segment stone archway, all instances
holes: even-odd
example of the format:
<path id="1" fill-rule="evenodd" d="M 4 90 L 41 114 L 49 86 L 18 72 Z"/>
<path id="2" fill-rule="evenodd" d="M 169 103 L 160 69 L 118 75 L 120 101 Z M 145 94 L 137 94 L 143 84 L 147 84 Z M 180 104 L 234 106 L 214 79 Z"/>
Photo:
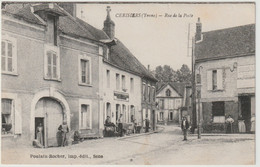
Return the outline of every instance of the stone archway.
<path id="1" fill-rule="evenodd" d="M 70 109 L 68 104 L 64 96 L 55 89 L 51 87 L 52 88 L 45 89 L 40 91 L 35 94 L 32 101 L 31 106 L 30 129 L 30 136 L 31 140 L 34 140 L 35 128 L 35 114 L 36 106 L 39 100 L 43 98 L 48 97 L 53 99 L 57 101 L 58 101 L 62 108 L 64 115 L 64 120 L 66 120 L 69 127 L 70 129 Z"/>

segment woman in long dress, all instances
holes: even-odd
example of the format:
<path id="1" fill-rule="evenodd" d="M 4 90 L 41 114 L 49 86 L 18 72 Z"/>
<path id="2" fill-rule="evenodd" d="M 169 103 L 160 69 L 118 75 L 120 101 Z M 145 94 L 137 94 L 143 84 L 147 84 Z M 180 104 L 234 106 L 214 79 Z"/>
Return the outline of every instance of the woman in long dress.
<path id="1" fill-rule="evenodd" d="M 250 129 L 251 133 L 253 133 L 255 132 L 255 115 L 253 114 L 251 118 L 251 131 Z"/>
<path id="2" fill-rule="evenodd" d="M 234 122 L 233 118 L 231 116 L 230 114 L 226 120 L 227 125 L 227 129 L 226 133 L 232 133 L 233 129 L 232 125 Z"/>
<path id="3" fill-rule="evenodd" d="M 242 116 L 241 114 L 238 119 L 238 123 L 239 133 L 245 133 L 246 131 L 246 129 L 244 121 L 245 121 Z"/>
<path id="4" fill-rule="evenodd" d="M 43 146 L 44 145 L 43 138 L 43 127 L 41 122 L 37 128 L 37 140 L 39 143 L 40 144 Z"/>

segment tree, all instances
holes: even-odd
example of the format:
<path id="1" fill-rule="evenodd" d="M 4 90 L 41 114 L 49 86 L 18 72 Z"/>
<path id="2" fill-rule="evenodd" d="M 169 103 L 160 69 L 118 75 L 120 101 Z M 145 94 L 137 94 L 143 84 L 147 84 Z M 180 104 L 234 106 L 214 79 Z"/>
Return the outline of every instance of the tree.
<path id="1" fill-rule="evenodd" d="M 192 74 L 189 68 L 186 64 L 183 64 L 180 70 L 177 70 L 176 75 L 177 73 L 177 81 L 180 82 L 191 82 L 192 76 Z"/>
<path id="2" fill-rule="evenodd" d="M 191 72 L 189 68 L 186 64 L 183 64 L 181 68 L 176 71 L 175 71 L 168 65 L 161 66 L 157 66 L 153 72 L 154 73 L 156 78 L 158 79 L 159 83 L 174 82 L 191 82 L 191 76 L 192 76 Z"/>

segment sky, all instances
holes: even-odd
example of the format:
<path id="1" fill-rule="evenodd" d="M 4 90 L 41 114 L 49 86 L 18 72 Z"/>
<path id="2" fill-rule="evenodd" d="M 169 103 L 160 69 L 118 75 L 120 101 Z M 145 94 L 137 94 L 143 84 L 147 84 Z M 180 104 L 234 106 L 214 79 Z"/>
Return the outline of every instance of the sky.
<path id="1" fill-rule="evenodd" d="M 255 23 L 255 8 L 254 4 L 195 4 L 166 3 L 140 4 L 102 4 L 86 3 L 84 4 L 77 4 L 77 16 L 96 28 L 101 29 L 103 28 L 103 23 L 107 15 L 106 8 L 109 5 L 111 9 L 111 18 L 115 23 L 115 34 L 116 38 L 120 39 L 142 64 L 146 66 L 149 65 L 151 69 L 155 69 L 156 66 L 163 65 L 170 65 L 175 70 L 180 69 L 183 63 L 191 67 L 191 58 L 189 53 L 188 55 L 188 27 L 190 23 L 190 36 L 194 35 L 197 19 L 200 17 L 203 32 Z M 157 17 L 122 17 L 122 14 L 128 14 L 131 13 L 139 13 L 143 16 L 146 14 L 152 15 Z M 172 15 L 172 17 L 164 17 L 167 16 Z M 175 13 L 177 17 L 173 17 Z M 183 17 L 178 17 L 180 14 Z"/>

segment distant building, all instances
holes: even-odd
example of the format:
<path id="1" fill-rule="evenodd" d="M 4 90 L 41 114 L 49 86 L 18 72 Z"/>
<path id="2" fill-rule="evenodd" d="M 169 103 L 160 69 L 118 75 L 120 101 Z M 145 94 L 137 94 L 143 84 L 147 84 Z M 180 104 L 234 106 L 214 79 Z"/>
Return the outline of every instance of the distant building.
<path id="1" fill-rule="evenodd" d="M 179 123 L 181 119 L 182 114 L 181 111 L 185 109 L 184 106 L 183 102 L 184 102 L 186 96 L 185 91 L 186 93 L 186 87 L 187 83 L 170 82 L 168 83 L 162 84 L 158 89 L 156 93 L 156 100 L 158 104 L 158 123 L 164 124 Z M 183 116 L 189 114 L 184 112 Z"/>
<path id="2" fill-rule="evenodd" d="M 235 121 L 233 125 L 233 131 L 238 133 L 238 118 L 240 114 L 245 121 L 246 127 L 246 131 L 249 132 L 251 127 L 250 119 L 254 117 L 255 111 L 255 24 L 246 25 L 201 33 L 201 24 L 199 21 L 197 25 L 195 51 L 195 61 L 196 91 L 197 102 L 202 102 L 197 107 L 198 111 L 200 107 L 201 117 L 201 121 L 203 124 L 204 131 L 213 132 L 225 132 L 225 119 L 230 115 Z"/>

